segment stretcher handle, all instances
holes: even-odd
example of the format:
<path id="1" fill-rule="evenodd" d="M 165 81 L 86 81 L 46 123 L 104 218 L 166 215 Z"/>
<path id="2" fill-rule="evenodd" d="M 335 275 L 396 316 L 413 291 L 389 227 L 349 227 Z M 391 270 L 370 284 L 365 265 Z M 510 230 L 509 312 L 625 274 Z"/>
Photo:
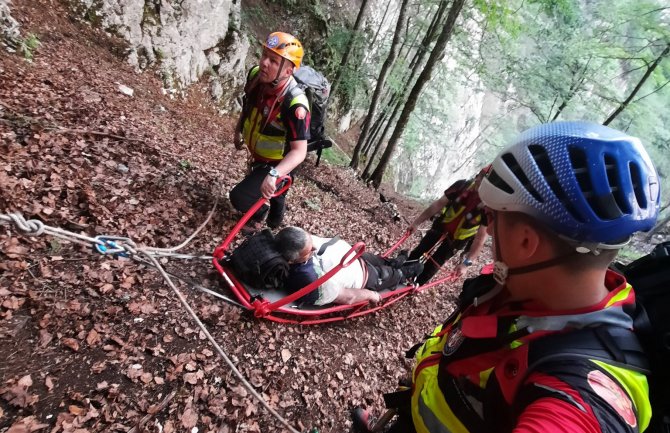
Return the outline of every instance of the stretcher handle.
<path id="1" fill-rule="evenodd" d="M 285 182 L 284 185 L 277 189 L 271 196 L 271 198 L 277 197 L 285 193 L 290 187 L 292 183 L 292 179 L 291 176 L 287 175 L 283 175 L 283 176 L 278 177 L 275 184 L 278 188 L 280 186 L 282 182 Z"/>
<path id="2" fill-rule="evenodd" d="M 358 242 L 353 245 L 349 251 L 345 254 L 341 260 L 340 265 L 342 268 L 346 267 L 350 265 L 362 255 L 365 251 L 365 246 L 364 242 Z"/>

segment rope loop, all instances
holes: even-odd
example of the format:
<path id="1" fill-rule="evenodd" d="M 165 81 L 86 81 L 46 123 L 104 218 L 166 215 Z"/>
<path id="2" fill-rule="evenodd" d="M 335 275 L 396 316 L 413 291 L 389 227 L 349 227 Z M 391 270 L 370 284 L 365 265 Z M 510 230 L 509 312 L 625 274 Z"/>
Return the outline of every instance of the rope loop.
<path id="1" fill-rule="evenodd" d="M 41 221 L 35 219 L 27 220 L 20 214 L 16 213 L 12 213 L 8 215 L 11 220 L 19 231 L 26 236 L 38 236 L 44 233 L 45 228 L 45 224 Z"/>

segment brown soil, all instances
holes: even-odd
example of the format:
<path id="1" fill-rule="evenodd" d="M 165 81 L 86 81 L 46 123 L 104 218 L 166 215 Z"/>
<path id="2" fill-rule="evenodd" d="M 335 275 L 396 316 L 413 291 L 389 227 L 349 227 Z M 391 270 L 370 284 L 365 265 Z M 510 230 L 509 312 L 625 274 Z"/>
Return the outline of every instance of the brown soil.
<path id="1" fill-rule="evenodd" d="M 179 244 L 202 223 L 218 197 L 220 204 L 213 218 L 187 250 L 208 255 L 217 246 L 239 218 L 227 205 L 226 193 L 244 174 L 244 153 L 235 151 L 230 143 L 232 119 L 218 117 L 203 84 L 192 85 L 186 99 L 173 100 L 162 94 L 160 81 L 149 71 L 139 75 L 114 54 L 123 44 L 86 25 L 68 20 L 66 11 L 56 2 L 45 0 L 13 0 L 13 12 L 25 33 L 34 32 L 42 42 L 31 64 L 18 55 L 1 54 L 0 69 L 0 213 L 17 212 L 53 226 L 93 236 L 100 234 L 127 236 L 139 244 L 163 247 Z M 0 431 L 98 432 L 127 431 L 150 413 L 142 431 L 200 431 L 223 432 L 282 431 L 281 427 L 242 387 L 216 355 L 160 276 L 147 266 L 122 258 L 107 258 L 75 244 L 46 236 L 24 238 L 11 226 L 2 226 L 0 241 Z M 182 283 L 180 287 L 212 334 L 270 404 L 300 430 L 346 431 L 350 425 L 348 410 L 358 404 L 382 408 L 381 392 L 390 391 L 411 366 L 402 354 L 451 311 L 455 287 L 437 287 L 362 319 L 324 326 L 288 326 L 255 319 Z M 403 217 L 388 203 L 381 203 L 377 192 L 359 183 L 352 171 L 323 164 L 317 169 L 309 156 L 290 195 L 286 224 L 295 224 L 321 235 L 338 235 L 351 242 L 364 240 L 371 251 L 383 251 L 398 239 L 419 206 L 386 192 Z M 167 268 L 209 288 L 220 284 L 209 262 L 169 260 Z M 133 98 L 118 92 L 119 83 L 135 89 Z M 158 405 L 174 391 L 175 395 L 164 408 Z"/>

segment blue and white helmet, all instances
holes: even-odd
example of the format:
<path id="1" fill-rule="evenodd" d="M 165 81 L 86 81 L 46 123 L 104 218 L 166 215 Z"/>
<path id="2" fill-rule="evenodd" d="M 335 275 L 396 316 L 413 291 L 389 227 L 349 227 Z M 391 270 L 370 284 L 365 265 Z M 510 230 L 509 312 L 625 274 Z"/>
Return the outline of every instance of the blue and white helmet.
<path id="1" fill-rule="evenodd" d="M 578 251 L 595 251 L 601 248 L 619 248 L 636 232 L 650 230 L 655 224 L 659 209 L 660 193 L 658 174 L 649 156 L 639 140 L 624 133 L 598 124 L 581 122 L 555 122 L 534 127 L 521 134 L 514 143 L 499 154 L 494 161 L 491 170 L 478 189 L 483 204 L 494 210 L 520 212 L 531 216 L 559 235 L 578 244 Z"/>

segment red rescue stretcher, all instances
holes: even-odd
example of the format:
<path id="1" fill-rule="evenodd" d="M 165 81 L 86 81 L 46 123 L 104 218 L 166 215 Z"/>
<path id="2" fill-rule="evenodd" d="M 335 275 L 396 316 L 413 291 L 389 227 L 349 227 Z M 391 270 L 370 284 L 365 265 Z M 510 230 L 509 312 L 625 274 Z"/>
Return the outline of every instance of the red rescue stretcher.
<path id="1" fill-rule="evenodd" d="M 297 302 L 300 298 L 316 289 L 341 269 L 355 263 L 366 249 L 363 242 L 355 243 L 338 265 L 307 286 L 293 293 L 280 290 L 258 289 L 245 284 L 236 277 L 232 269 L 226 266 L 225 260 L 231 244 L 247 222 L 267 200 L 261 197 L 244 215 L 221 244 L 213 252 L 213 264 L 243 306 L 257 317 L 283 323 L 310 325 L 340 321 L 362 316 L 388 307 L 406 297 L 443 283 L 454 280 L 452 274 L 422 286 L 414 285 L 403 285 L 390 290 L 380 291 L 381 302 L 377 304 L 364 302 L 348 305 L 329 304 L 322 306 L 304 306 Z M 291 186 L 291 177 L 285 176 L 277 180 L 277 184 L 282 186 L 273 194 L 273 198 L 282 194 Z M 382 257 L 387 257 L 400 246 L 411 235 L 407 231 Z"/>

